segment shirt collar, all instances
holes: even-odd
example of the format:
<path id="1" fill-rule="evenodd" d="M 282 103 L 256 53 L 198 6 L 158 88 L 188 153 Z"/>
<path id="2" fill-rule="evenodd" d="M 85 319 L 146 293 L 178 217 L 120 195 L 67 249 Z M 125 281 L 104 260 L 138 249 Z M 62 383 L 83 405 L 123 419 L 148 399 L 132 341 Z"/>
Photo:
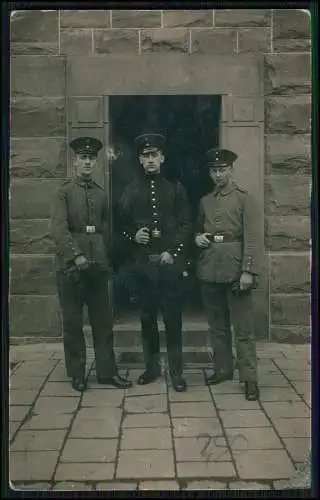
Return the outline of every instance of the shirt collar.
<path id="1" fill-rule="evenodd" d="M 86 180 L 77 176 L 75 178 L 75 182 L 79 185 L 83 187 L 87 186 L 88 187 L 92 187 L 94 184 L 93 178 Z"/>

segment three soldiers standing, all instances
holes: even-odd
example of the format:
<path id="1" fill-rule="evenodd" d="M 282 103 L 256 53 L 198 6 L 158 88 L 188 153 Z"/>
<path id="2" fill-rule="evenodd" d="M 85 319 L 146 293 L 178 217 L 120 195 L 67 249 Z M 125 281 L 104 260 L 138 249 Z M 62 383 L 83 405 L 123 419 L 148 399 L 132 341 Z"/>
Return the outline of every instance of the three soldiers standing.
<path id="1" fill-rule="evenodd" d="M 251 292 L 257 275 L 255 254 L 256 240 L 252 222 L 254 215 L 249 194 L 232 181 L 232 167 L 237 155 L 227 150 L 210 150 L 206 157 L 206 166 L 215 185 L 214 191 L 201 199 L 196 227 L 193 232 L 189 206 L 184 188 L 180 183 L 167 180 L 160 171 L 165 159 L 165 139 L 161 134 L 147 133 L 136 138 L 137 154 L 142 174 L 128 185 L 118 203 L 122 221 L 122 238 L 128 242 L 137 280 L 141 313 L 142 342 L 146 368 L 138 379 L 138 384 L 148 384 L 160 376 L 161 372 L 159 361 L 160 349 L 157 315 L 160 308 L 165 324 L 169 371 L 175 391 L 186 391 L 187 385 L 183 377 L 182 345 L 182 276 L 185 269 L 186 252 L 195 231 L 194 241 L 200 252 L 197 264 L 197 276 L 201 283 L 203 301 L 209 325 L 214 353 L 214 374 L 206 380 L 208 384 L 216 384 L 233 378 L 233 367 L 231 323 L 235 331 L 240 379 L 245 385 L 245 397 L 250 400 L 258 399 L 257 366 L 252 318 Z M 78 390 L 85 390 L 85 346 L 82 328 L 82 305 L 87 301 L 94 342 L 98 381 L 121 387 L 130 387 L 132 383 L 118 376 L 114 358 L 112 326 L 108 303 L 107 276 L 109 271 L 106 203 L 102 188 L 92 180 L 92 171 L 101 142 L 90 138 L 80 138 L 69 144 L 75 151 L 76 178 L 66 182 L 58 191 L 54 202 L 51 221 L 51 235 L 56 245 L 58 290 L 64 319 L 64 343 L 67 375 L 72 378 L 72 386 Z"/>

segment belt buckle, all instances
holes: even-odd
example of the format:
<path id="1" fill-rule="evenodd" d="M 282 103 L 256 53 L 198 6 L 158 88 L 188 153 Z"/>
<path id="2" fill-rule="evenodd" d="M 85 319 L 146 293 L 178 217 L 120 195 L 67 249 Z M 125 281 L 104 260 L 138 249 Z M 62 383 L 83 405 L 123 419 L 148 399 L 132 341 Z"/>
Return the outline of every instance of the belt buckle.
<path id="1" fill-rule="evenodd" d="M 224 235 L 214 235 L 214 242 L 218 243 L 222 243 L 224 239 Z"/>
<path id="2" fill-rule="evenodd" d="M 95 233 L 96 228 L 97 227 L 88 225 L 87 227 L 86 225 L 86 233 Z"/>

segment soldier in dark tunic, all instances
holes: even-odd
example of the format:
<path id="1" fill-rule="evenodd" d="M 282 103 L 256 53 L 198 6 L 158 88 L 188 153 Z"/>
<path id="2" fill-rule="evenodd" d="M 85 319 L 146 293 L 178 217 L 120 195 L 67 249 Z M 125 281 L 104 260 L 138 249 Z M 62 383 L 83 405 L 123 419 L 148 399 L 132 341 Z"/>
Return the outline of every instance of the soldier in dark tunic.
<path id="1" fill-rule="evenodd" d="M 72 385 L 75 390 L 82 391 L 86 389 L 85 371 L 86 367 L 86 348 L 83 330 L 83 304 L 87 304 L 92 331 L 96 363 L 97 381 L 102 384 L 110 384 L 120 388 L 130 387 L 132 383 L 118 376 L 113 347 L 113 330 L 108 298 L 108 277 L 110 270 L 108 255 L 109 244 L 108 239 L 108 223 L 106 197 L 103 188 L 92 179 L 92 172 L 96 162 L 98 152 L 102 147 L 101 141 L 88 137 L 79 137 L 69 144 L 75 153 L 74 164 L 77 176 L 66 181 L 58 189 L 54 198 L 50 224 L 50 232 L 56 247 L 57 281 L 58 293 L 62 310 L 65 359 L 67 375 L 72 379 Z"/>
<path id="2" fill-rule="evenodd" d="M 215 185 L 213 192 L 203 197 L 200 202 L 195 241 L 196 245 L 201 249 L 197 265 L 197 275 L 201 282 L 203 301 L 207 316 L 214 355 L 215 373 L 207 379 L 208 384 L 216 384 L 233 378 L 233 366 L 231 322 L 234 326 L 240 381 L 245 383 L 245 395 L 248 400 L 255 400 L 260 396 L 257 381 L 257 363 L 254 333 L 252 302 L 252 289 L 256 282 L 257 272 L 257 236 L 254 226 L 255 213 L 250 195 L 232 180 L 232 168 L 237 155 L 231 151 L 210 149 L 206 155 L 206 164 L 209 174 Z"/>
<path id="3" fill-rule="evenodd" d="M 186 251 L 192 232 L 189 206 L 184 188 L 180 183 L 167 180 L 161 173 L 161 167 L 164 160 L 164 150 L 165 138 L 160 134 L 143 134 L 135 139 L 139 161 L 142 166 L 141 175 L 132 181 L 124 191 L 119 203 L 119 211 L 122 215 L 123 238 L 130 242 L 129 252 L 134 263 L 141 313 L 142 340 L 146 369 L 138 379 L 138 385 L 148 384 L 160 376 L 161 372 L 159 361 L 160 348 L 157 318 L 159 309 L 161 310 L 165 326 L 169 369 L 173 387 L 176 391 L 186 391 L 186 383 L 182 376 L 183 371 L 182 354 L 182 283 L 185 266 Z"/>

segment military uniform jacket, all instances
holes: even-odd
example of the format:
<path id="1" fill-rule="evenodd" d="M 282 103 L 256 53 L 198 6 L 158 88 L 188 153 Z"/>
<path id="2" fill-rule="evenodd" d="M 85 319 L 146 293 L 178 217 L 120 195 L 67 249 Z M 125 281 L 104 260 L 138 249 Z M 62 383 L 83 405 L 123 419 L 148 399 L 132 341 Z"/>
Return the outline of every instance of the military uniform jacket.
<path id="1" fill-rule="evenodd" d="M 109 270 L 109 260 L 107 255 L 108 245 L 108 226 L 106 197 L 103 188 L 91 179 L 88 183 L 78 178 L 74 178 L 65 182 L 58 189 L 55 194 L 52 206 L 50 225 L 50 234 L 55 244 L 56 252 L 56 264 L 58 269 L 65 269 L 74 264 L 75 258 L 80 255 L 84 255 L 91 263 L 98 264 L 102 270 Z M 86 232 L 87 226 L 95 226 L 95 232 L 91 233 Z"/>
<path id="2" fill-rule="evenodd" d="M 230 186 L 219 192 L 217 189 L 200 200 L 196 232 L 200 233 L 207 232 L 213 235 L 224 235 L 224 242 L 211 242 L 208 248 L 201 249 L 197 264 L 197 275 L 199 279 L 207 282 L 228 283 L 239 280 L 241 272 L 247 271 L 254 275 L 258 275 L 256 254 L 257 248 L 257 236 L 254 227 L 255 214 L 250 197 L 246 191 L 233 182 Z"/>
<path id="3" fill-rule="evenodd" d="M 130 250 L 133 260 L 142 262 L 147 259 L 148 254 L 157 253 L 159 254 L 167 250 L 174 258 L 176 263 L 181 263 L 186 257 L 186 249 L 191 240 L 192 230 L 189 205 L 183 186 L 178 182 L 172 182 L 159 175 L 153 176 L 141 175 L 130 183 L 123 192 L 118 207 L 122 222 L 122 237 L 131 243 Z M 147 227 L 151 230 L 157 227 L 161 232 L 161 238 L 151 238 L 148 245 L 141 245 L 134 242 L 135 233 L 142 227 Z"/>

